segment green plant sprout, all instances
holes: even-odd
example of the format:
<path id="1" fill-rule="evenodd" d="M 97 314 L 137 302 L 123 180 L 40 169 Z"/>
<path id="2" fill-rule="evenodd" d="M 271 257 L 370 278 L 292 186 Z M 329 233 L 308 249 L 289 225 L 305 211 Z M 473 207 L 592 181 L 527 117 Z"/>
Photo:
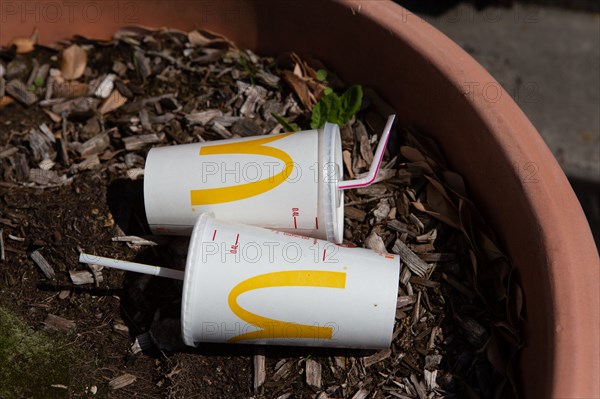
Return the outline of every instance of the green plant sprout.
<path id="1" fill-rule="evenodd" d="M 282 116 L 275 113 L 271 113 L 272 117 L 276 119 L 278 123 L 280 123 L 286 131 L 291 132 L 296 132 L 301 130 L 301 128 L 296 123 L 290 122 L 285 118 Z"/>
<path id="2" fill-rule="evenodd" d="M 353 85 L 346 90 L 340 97 L 333 91 L 326 92 L 325 96 L 313 107 L 311 119 L 311 128 L 316 129 L 322 128 L 326 122 L 335 123 L 341 126 L 345 125 L 359 110 L 362 102 L 363 92 L 361 85 Z"/>

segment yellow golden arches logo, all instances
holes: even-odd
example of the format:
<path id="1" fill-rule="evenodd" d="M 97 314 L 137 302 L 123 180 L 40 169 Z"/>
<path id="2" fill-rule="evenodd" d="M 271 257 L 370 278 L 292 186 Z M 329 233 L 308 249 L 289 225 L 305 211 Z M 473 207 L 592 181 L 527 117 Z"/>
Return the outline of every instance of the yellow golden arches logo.
<path id="1" fill-rule="evenodd" d="M 283 170 L 277 174 L 258 181 L 233 186 L 216 188 L 192 190 L 190 193 L 192 206 L 197 206 L 222 203 L 240 200 L 261 194 L 274 188 L 285 181 L 291 175 L 294 166 L 292 158 L 285 152 L 279 149 L 262 145 L 287 137 L 294 133 L 286 133 L 244 142 L 202 146 L 199 153 L 200 156 L 207 155 L 237 154 L 260 155 L 276 158 L 282 161 L 285 166 Z"/>
<path id="2" fill-rule="evenodd" d="M 238 335 L 227 341 L 231 343 L 247 340 L 274 338 L 300 338 L 331 339 L 333 334 L 333 328 L 300 324 L 276 320 L 259 315 L 246 310 L 237 304 L 237 298 L 242 294 L 254 290 L 263 288 L 300 286 L 344 289 L 346 282 L 346 273 L 315 270 L 294 270 L 268 273 L 256 276 L 243 281 L 234 287 L 230 292 L 228 299 L 229 306 L 235 315 L 246 322 L 260 328 L 258 330 Z M 291 327 L 294 332 L 294 337 L 287 336 Z"/>

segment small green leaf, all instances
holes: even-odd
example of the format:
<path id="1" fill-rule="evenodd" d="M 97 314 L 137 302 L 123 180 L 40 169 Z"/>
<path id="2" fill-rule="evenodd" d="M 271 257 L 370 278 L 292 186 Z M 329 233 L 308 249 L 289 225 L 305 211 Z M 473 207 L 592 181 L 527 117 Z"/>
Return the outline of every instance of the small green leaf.
<path id="1" fill-rule="evenodd" d="M 311 123 L 311 128 L 315 129 L 319 129 L 325 124 L 326 120 L 326 111 L 324 103 L 320 101 L 312 108 Z"/>
<path id="2" fill-rule="evenodd" d="M 239 62 L 240 64 L 248 75 L 249 75 L 249 79 L 252 86 L 255 86 L 255 81 L 254 77 L 255 77 L 254 73 L 250 67 L 246 58 L 242 55 L 239 58 Z"/>
<path id="3" fill-rule="evenodd" d="M 340 116 L 341 124 L 347 123 L 359 110 L 362 103 L 363 92 L 361 85 L 353 85 L 344 92 L 341 97 L 341 111 Z"/>
<path id="4" fill-rule="evenodd" d="M 326 88 L 324 92 L 325 94 L 317 104 L 313 107 L 311 119 L 311 127 L 316 129 L 324 126 L 325 122 L 335 123 L 341 126 L 345 125 L 359 110 L 362 102 L 363 93 L 360 85 L 355 85 L 347 89 L 340 98 L 339 96 L 329 88 Z"/>
<path id="5" fill-rule="evenodd" d="M 320 69 L 316 71 L 316 76 L 317 80 L 321 81 L 325 81 L 328 75 L 328 72 L 324 69 Z"/>
<path id="6" fill-rule="evenodd" d="M 340 98 L 333 91 L 331 93 L 321 98 L 321 100 L 313 107 L 311 119 L 311 127 L 315 129 L 323 127 L 326 122 L 335 123 L 339 123 L 339 119 L 341 103 Z"/>
<path id="7" fill-rule="evenodd" d="M 44 81 L 43 77 L 39 76 L 37 76 L 34 80 L 33 84 L 38 88 L 42 86 L 44 82 Z"/>
<path id="8" fill-rule="evenodd" d="M 283 126 L 286 131 L 291 132 L 296 132 L 301 130 L 301 128 L 295 123 L 290 122 L 282 116 L 275 113 L 271 113 L 272 116 Z"/>

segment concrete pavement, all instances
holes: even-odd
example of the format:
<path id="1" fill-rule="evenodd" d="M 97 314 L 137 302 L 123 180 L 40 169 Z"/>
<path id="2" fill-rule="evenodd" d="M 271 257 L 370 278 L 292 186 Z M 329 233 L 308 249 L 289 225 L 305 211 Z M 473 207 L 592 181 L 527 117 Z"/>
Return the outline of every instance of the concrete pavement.
<path id="1" fill-rule="evenodd" d="M 600 242 L 600 14 L 596 13 L 575 11 L 545 6 L 516 3 L 510 7 L 488 7 L 478 10 L 472 4 L 441 2 L 429 8 L 420 3 L 418 11 L 413 0 L 395 1 L 410 9 L 451 38 L 468 52 L 496 78 L 507 94 L 511 95 L 536 127 L 568 177 L 580 200 L 594 232 L 597 246 Z"/>

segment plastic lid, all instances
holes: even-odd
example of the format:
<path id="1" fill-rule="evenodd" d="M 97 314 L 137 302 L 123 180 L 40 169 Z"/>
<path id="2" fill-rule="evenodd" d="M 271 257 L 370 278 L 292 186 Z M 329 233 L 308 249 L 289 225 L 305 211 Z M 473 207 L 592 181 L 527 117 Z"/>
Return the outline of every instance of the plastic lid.
<path id="1" fill-rule="evenodd" d="M 338 189 L 338 183 L 342 176 L 341 164 L 342 160 L 341 145 L 341 137 L 339 127 L 337 124 L 326 123 L 324 127 L 320 145 L 322 150 L 324 164 L 322 177 L 324 180 L 322 195 L 322 201 L 325 220 L 325 228 L 327 240 L 337 243 L 343 242 L 344 219 L 343 191 Z"/>

